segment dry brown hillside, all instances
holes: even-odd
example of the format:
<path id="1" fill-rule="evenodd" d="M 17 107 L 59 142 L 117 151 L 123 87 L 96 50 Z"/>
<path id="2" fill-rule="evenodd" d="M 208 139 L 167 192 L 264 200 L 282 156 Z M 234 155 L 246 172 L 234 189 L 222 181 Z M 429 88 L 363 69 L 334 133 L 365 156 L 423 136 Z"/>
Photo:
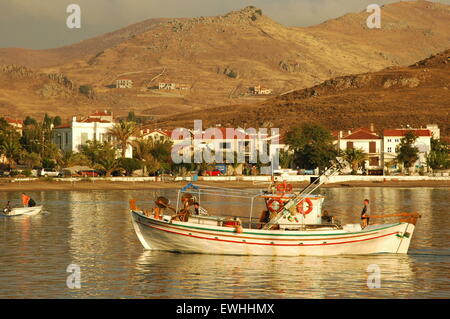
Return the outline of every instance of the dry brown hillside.
<path id="1" fill-rule="evenodd" d="M 444 136 L 450 134 L 450 49 L 407 67 L 391 67 L 381 71 L 341 77 L 325 81 L 319 85 L 273 98 L 252 107 L 237 105 L 228 108 L 224 111 L 220 108 L 213 109 L 207 114 L 200 112 L 179 115 L 176 120 L 169 119 L 159 125 L 170 127 L 192 127 L 192 118 L 204 119 L 206 127 L 218 123 L 232 127 L 257 127 L 270 125 L 286 130 L 299 123 L 312 121 L 322 124 L 331 129 L 347 129 L 361 127 L 368 127 L 372 122 L 379 129 L 409 125 L 418 127 L 433 123 L 437 123 L 443 131 Z"/>
<path id="2" fill-rule="evenodd" d="M 23 119 L 27 115 L 43 114 L 45 112 L 52 114 L 57 114 L 63 117 L 81 114 L 85 114 L 93 109 L 100 106 L 98 102 L 84 95 L 79 93 L 79 87 L 72 81 L 62 74 L 42 74 L 22 66 L 12 65 L 0 66 L 0 116 L 8 116 L 19 119 Z M 64 113 L 54 110 L 60 107 L 70 113 Z"/>
<path id="3" fill-rule="evenodd" d="M 382 10 L 382 30 L 369 30 L 365 23 L 369 14 L 365 12 L 354 13 L 308 28 L 287 27 L 273 21 L 257 8 L 249 7 L 223 16 L 165 20 L 152 23 L 135 32 L 118 31 L 109 36 L 113 39 L 97 46 L 104 37 L 85 41 L 74 46 L 48 51 L 58 55 L 63 64 L 41 68 L 39 73 L 63 73 L 78 85 L 92 85 L 96 93 L 95 103 L 102 109 L 104 105 L 121 115 L 132 109 L 137 113 L 161 117 L 221 106 L 223 111 L 231 105 L 251 105 L 264 101 L 266 97 L 246 94 L 251 86 L 260 85 L 272 89 L 276 95 L 316 85 L 328 79 L 346 75 L 380 70 L 390 66 L 406 66 L 450 47 L 450 6 L 424 1 L 412 1 L 385 5 Z M 39 110 L 55 114 L 71 114 L 71 105 L 46 103 Z M 165 91 L 153 89 L 162 81 L 187 85 L 187 90 Z M 113 89 L 116 79 L 129 78 L 135 83 L 132 89 Z M 25 113 L 35 111 L 27 108 L 23 100 L 12 97 L 8 102 Z M 27 59 L 35 53 L 26 52 L 21 58 Z M 47 58 L 43 57 L 43 65 L 48 65 Z"/>

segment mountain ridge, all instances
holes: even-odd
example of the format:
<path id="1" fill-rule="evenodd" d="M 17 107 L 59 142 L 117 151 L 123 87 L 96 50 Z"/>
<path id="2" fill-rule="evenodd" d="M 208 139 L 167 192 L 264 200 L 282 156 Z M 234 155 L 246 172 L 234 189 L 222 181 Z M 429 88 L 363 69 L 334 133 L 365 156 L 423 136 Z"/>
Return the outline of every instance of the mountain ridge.
<path id="1" fill-rule="evenodd" d="M 284 130 L 304 122 L 317 122 L 333 130 L 369 127 L 373 123 L 378 129 L 410 125 L 414 127 L 421 127 L 427 124 L 438 124 L 444 135 L 450 135 L 450 49 L 444 51 L 406 67 L 390 67 L 380 71 L 345 76 L 327 80 L 320 84 L 312 87 L 292 92 L 272 98 L 251 107 L 239 105 L 230 106 L 226 110 L 221 112 L 220 125 L 233 127 L 250 127 L 273 126 Z M 204 120 L 204 126 L 214 125 L 219 121 L 212 115 L 197 113 L 180 114 L 175 120 L 167 118 L 158 124 L 163 127 L 192 127 L 192 118 Z M 211 114 L 215 114 L 221 110 L 218 108 L 209 110 Z"/>
<path id="2" fill-rule="evenodd" d="M 158 118 L 199 111 L 203 112 L 218 107 L 225 109 L 232 105 L 246 105 L 251 109 L 255 103 L 263 101 L 267 97 L 250 94 L 249 87 L 260 86 L 271 89 L 277 95 L 317 85 L 329 79 L 347 75 L 378 71 L 391 66 L 406 66 L 450 47 L 450 30 L 447 25 L 450 18 L 450 6 L 424 1 L 397 2 L 382 8 L 382 30 L 370 30 L 364 25 L 369 14 L 365 12 L 353 13 L 310 27 L 296 27 L 284 26 L 272 20 L 256 7 L 249 7 L 220 16 L 212 17 L 166 19 L 145 23 L 135 32 L 130 29 L 110 35 L 112 40 L 100 50 L 94 45 L 85 50 L 93 54 L 81 55 L 65 63 L 35 69 L 38 73 L 53 74 L 63 74 L 78 86 L 92 86 L 96 97 L 85 104 L 82 98 L 80 111 L 89 112 L 91 107 L 112 110 L 119 115 L 124 115 L 129 111 Z M 72 111 L 72 102 L 48 102 L 38 107 L 39 100 L 25 101 L 8 94 L 8 103 L 15 106 L 16 115 L 26 114 L 39 109 L 39 113 L 66 114 Z M 114 89 L 116 80 L 124 77 L 133 80 L 133 89 Z M 183 90 L 157 90 L 160 82 L 175 83 L 183 86 Z M 29 92 L 20 91 L 18 95 L 25 98 Z M 0 80 L 0 100 L 2 92 Z"/>

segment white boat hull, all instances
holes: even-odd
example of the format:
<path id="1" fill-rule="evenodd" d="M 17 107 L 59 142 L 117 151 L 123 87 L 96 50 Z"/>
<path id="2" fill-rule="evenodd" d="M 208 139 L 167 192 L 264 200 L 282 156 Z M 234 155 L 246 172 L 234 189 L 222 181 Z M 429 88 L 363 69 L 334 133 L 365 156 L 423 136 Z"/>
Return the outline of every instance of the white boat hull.
<path id="1" fill-rule="evenodd" d="M 243 233 L 237 233 L 234 228 L 223 227 L 219 226 L 177 221 L 168 222 L 147 217 L 140 212 L 131 211 L 133 225 L 138 237 L 145 249 L 160 250 L 187 253 L 217 254 L 226 255 L 257 255 L 280 256 L 295 256 L 310 255 L 319 256 L 349 254 L 372 254 L 383 253 L 406 254 L 408 250 L 415 226 L 408 223 L 400 223 L 370 226 L 361 231 L 327 230 L 291 231 L 244 229 Z"/>
<path id="2" fill-rule="evenodd" d="M 29 207 L 15 208 L 10 212 L 8 214 L 2 213 L 2 216 L 8 217 L 23 216 L 33 216 L 38 214 L 42 212 L 43 206 L 36 206 L 34 207 Z"/>

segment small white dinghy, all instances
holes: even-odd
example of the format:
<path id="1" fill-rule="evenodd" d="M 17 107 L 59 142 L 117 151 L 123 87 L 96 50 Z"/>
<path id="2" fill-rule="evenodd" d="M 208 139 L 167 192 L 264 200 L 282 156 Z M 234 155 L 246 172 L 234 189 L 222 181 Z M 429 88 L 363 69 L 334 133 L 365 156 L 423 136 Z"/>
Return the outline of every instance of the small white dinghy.
<path id="1" fill-rule="evenodd" d="M 34 207 L 28 207 L 14 208 L 8 213 L 1 212 L 0 215 L 4 217 L 8 217 L 25 216 L 33 216 L 38 214 L 42 212 L 43 206 L 36 206 Z"/>

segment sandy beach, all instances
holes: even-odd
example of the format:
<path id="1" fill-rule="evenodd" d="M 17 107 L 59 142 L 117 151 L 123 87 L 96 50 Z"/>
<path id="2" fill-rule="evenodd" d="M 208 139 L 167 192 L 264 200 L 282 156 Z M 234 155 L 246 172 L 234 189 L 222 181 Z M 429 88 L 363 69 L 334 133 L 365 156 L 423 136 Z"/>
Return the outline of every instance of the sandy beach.
<path id="1" fill-rule="evenodd" d="M 13 183 L 8 180 L 0 181 L 0 191 L 6 192 L 31 191 L 71 190 L 127 190 L 180 189 L 189 182 L 139 182 L 107 181 L 99 180 L 70 182 L 58 181 L 49 181 L 41 180 L 37 181 L 15 182 Z M 359 187 L 374 187 L 413 188 L 425 187 L 438 188 L 450 188 L 450 180 L 443 180 L 441 181 L 397 181 L 375 182 L 358 182 L 332 183 L 321 186 L 328 188 Z M 263 189 L 267 187 L 269 183 L 256 183 L 249 181 L 200 181 L 195 183 L 197 185 L 216 187 L 240 189 Z M 296 188 L 306 187 L 307 183 L 296 183 L 291 184 Z"/>

